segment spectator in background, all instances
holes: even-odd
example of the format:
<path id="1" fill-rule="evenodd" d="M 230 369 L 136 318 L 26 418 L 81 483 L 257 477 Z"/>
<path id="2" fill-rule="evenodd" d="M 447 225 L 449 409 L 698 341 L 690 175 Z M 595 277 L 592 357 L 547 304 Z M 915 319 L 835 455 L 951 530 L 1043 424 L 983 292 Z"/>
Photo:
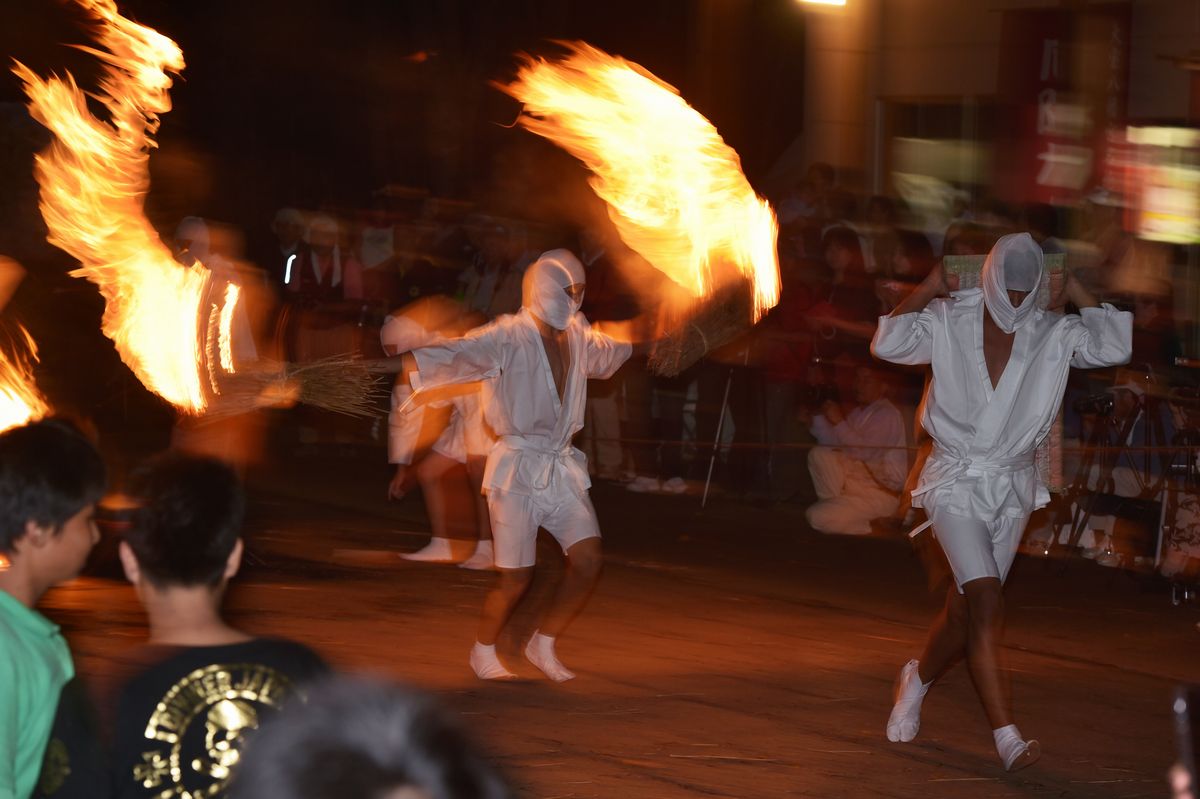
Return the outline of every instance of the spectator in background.
<path id="1" fill-rule="evenodd" d="M 472 237 L 476 245 L 476 250 L 470 266 L 462 272 L 459 279 L 462 301 L 467 310 L 488 314 L 498 289 L 509 267 L 509 230 L 503 225 L 486 218 L 479 221 Z"/>
<path id="2" fill-rule="evenodd" d="M 867 244 L 864 252 L 865 258 L 865 271 L 871 274 L 887 274 L 892 267 L 898 245 L 897 212 L 893 199 L 880 195 L 874 195 L 868 201 L 866 211 L 866 224 L 862 226 Z"/>
<path id="3" fill-rule="evenodd" d="M 248 746 L 243 763 L 230 792 L 231 799 L 510 799 L 514 795 L 494 768 L 481 755 L 450 716 L 427 695 L 384 682 L 359 678 L 338 678 L 313 686 L 307 703 L 294 703 L 265 725 Z"/>
<path id="4" fill-rule="evenodd" d="M 1066 254 L 1066 248 L 1064 244 L 1057 236 L 1059 227 L 1057 213 L 1051 205 L 1044 203 L 1030 203 L 1023 208 L 1022 221 L 1026 229 L 1045 254 Z"/>
<path id="5" fill-rule="evenodd" d="M 814 334 L 814 359 L 821 364 L 825 373 L 822 380 L 832 381 L 841 397 L 851 396 L 855 367 L 870 362 L 869 342 L 882 306 L 875 294 L 873 283 L 865 272 L 862 249 L 858 235 L 848 227 L 833 227 L 823 236 L 823 253 L 828 275 L 828 283 L 817 296 L 807 315 L 807 323 Z"/>
<path id="6" fill-rule="evenodd" d="M 287 288 L 311 304 L 333 309 L 346 301 L 359 301 L 363 298 L 362 267 L 352 253 L 341 251 L 339 223 L 332 217 L 321 213 L 311 219 L 308 226 L 307 251 L 294 262 Z"/>
<path id="7" fill-rule="evenodd" d="M 804 481 L 802 451 L 789 447 L 802 442 L 802 432 L 795 412 L 809 371 L 812 355 L 812 337 L 804 320 L 814 301 L 814 273 L 795 258 L 781 253 L 780 260 L 781 289 L 780 300 L 761 324 L 762 339 L 765 350 L 765 426 L 767 443 L 771 448 L 768 462 L 769 498 L 774 501 L 787 500 L 799 492 Z"/>
<path id="8" fill-rule="evenodd" d="M 5 562 L 0 575 L 0 796 L 25 798 L 35 793 L 62 790 L 62 796 L 104 796 L 102 785 L 95 795 L 88 792 L 97 774 L 104 776 L 96 735 L 91 733 L 90 710 L 76 678 L 71 653 L 58 627 L 34 608 L 47 590 L 78 575 L 99 537 L 93 509 L 105 490 L 106 471 L 98 451 L 74 428 L 59 420 L 43 420 L 0 433 L 0 554 Z"/>
<path id="9" fill-rule="evenodd" d="M 655 471 L 651 449 L 645 444 L 633 444 L 627 449 L 620 440 L 624 432 L 629 439 L 650 439 L 650 378 L 643 363 L 626 362 L 611 379 L 589 381 L 587 398 L 585 436 L 594 459 L 592 467 L 601 479 L 622 480 L 631 463 L 637 474 L 627 485 L 632 491 L 653 490 L 649 483 Z M 640 311 L 639 297 L 611 256 L 612 240 L 616 235 L 612 228 L 593 225 L 582 229 L 579 235 L 580 257 L 588 281 L 581 310 L 590 322 L 624 321 L 636 318 Z M 622 400 L 628 387 L 634 400 L 626 405 L 628 413 L 626 429 L 622 430 Z"/>
<path id="10" fill-rule="evenodd" d="M 294 263 L 287 289 L 296 313 L 291 323 L 290 338 L 291 358 L 299 362 L 306 362 L 332 356 L 361 351 L 363 340 L 361 324 L 369 311 L 364 299 L 362 268 L 356 258 L 341 248 L 338 222 L 328 215 L 320 214 L 310 220 L 308 231 L 308 252 Z M 340 419 L 328 423 L 336 429 L 343 423 Z"/>
<path id="11" fill-rule="evenodd" d="M 270 254 L 269 259 L 261 265 L 266 270 L 274 286 L 281 287 L 288 284 L 298 262 L 307 260 L 309 248 L 304 239 L 306 225 L 303 213 L 293 208 L 281 208 L 276 212 L 270 228 L 276 239 L 276 250 Z"/>
<path id="12" fill-rule="evenodd" d="M 239 764 L 244 739 L 267 716 L 298 694 L 301 684 L 327 671 L 323 661 L 307 647 L 286 640 L 256 637 L 229 625 L 220 610 L 227 585 L 240 568 L 243 551 L 241 533 L 244 499 L 240 483 L 231 469 L 217 460 L 167 454 L 140 470 L 132 479 L 131 494 L 137 504 L 130 529 L 119 546 L 120 561 L 147 614 L 150 632 L 148 645 L 129 656 L 131 675 L 120 691 L 116 704 L 113 746 L 113 781 L 117 797 L 210 796 L 221 794 Z"/>
<path id="13" fill-rule="evenodd" d="M 1174 369 L 1176 361 L 1183 353 L 1181 338 L 1175 326 L 1170 285 L 1165 282 L 1157 285 L 1148 284 L 1145 289 L 1132 295 L 1134 321 L 1131 363 L 1138 366 L 1144 365 L 1161 376 L 1169 375 Z"/>
<path id="14" fill-rule="evenodd" d="M 858 535 L 871 534 L 871 520 L 894 514 L 899 505 L 899 493 L 908 471 L 905 427 L 901 413 L 887 397 L 887 385 L 880 371 L 865 365 L 855 371 L 855 408 L 846 415 L 838 402 L 826 399 L 821 410 L 811 421 L 813 435 L 820 445 L 810 450 L 808 462 L 818 501 L 808 508 L 806 516 L 810 525 L 819 532 Z"/>

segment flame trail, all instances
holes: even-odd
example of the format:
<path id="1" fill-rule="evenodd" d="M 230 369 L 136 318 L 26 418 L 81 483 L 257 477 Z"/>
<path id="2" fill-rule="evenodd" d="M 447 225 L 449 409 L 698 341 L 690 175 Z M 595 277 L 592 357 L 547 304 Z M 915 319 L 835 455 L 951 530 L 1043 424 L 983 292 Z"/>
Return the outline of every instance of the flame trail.
<path id="1" fill-rule="evenodd" d="M 13 69 L 24 83 L 32 116 L 54 133 L 54 143 L 36 159 L 35 174 L 41 189 L 40 208 L 50 231 L 48 240 L 80 261 L 80 267 L 71 273 L 96 283 L 107 302 L 101 329 L 115 344 L 121 357 L 145 386 L 185 412 L 200 414 L 207 404 L 203 375 L 205 344 L 201 339 L 208 326 L 197 325 L 207 299 L 210 274 L 201 264 L 189 269 L 177 264 L 144 215 L 144 200 L 149 188 L 148 163 L 160 115 L 170 109 L 168 72 L 177 73 L 184 68 L 183 54 L 174 42 L 154 30 L 121 17 L 113 0 L 76 0 L 98 23 L 96 38 L 103 49 L 82 48 L 105 63 L 96 98 L 109 113 L 106 121 L 91 115 L 82 92 L 71 75 L 43 79 L 18 62 Z"/>
<path id="2" fill-rule="evenodd" d="M 680 97 L 678 91 L 639 66 L 578 41 L 569 45 L 571 53 L 557 63 L 531 58 L 520 68 L 514 83 L 499 87 L 526 106 L 519 120 L 525 128 L 558 144 L 592 170 L 591 187 L 609 205 L 610 215 L 623 241 L 695 297 L 711 296 L 726 278 L 721 271 L 731 264 L 754 285 L 754 321 L 778 301 L 777 223 L 768 203 L 755 194 L 741 171 L 738 154 L 723 141 L 714 127 Z"/>
<path id="3" fill-rule="evenodd" d="M 0 349 L 0 431 L 9 429 L 43 417 L 49 412 L 49 406 L 37 388 L 32 374 L 31 361 L 37 361 L 37 349 L 34 340 L 24 328 L 20 327 L 24 346 L 28 351 L 27 358 L 18 353 L 9 354 Z"/>

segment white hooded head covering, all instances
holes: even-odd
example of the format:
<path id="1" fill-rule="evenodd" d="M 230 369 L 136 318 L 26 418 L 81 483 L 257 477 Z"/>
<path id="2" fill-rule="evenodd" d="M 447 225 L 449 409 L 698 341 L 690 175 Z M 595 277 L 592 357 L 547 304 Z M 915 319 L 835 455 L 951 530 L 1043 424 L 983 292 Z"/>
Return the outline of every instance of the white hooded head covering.
<path id="1" fill-rule="evenodd" d="M 209 229 L 206 222 L 201 217 L 189 216 L 183 218 L 178 225 L 175 232 L 175 240 L 179 243 L 186 243 L 184 249 L 192 254 L 198 260 L 205 261 L 209 253 L 210 241 Z"/>
<path id="2" fill-rule="evenodd" d="M 558 330 L 565 330 L 575 314 L 579 311 L 582 299 L 572 299 L 565 291 L 570 285 L 586 283 L 583 265 L 575 255 L 566 249 L 555 249 L 544 253 L 526 270 L 523 281 L 523 306 L 539 319 Z"/>
<path id="3" fill-rule="evenodd" d="M 995 324 L 1007 333 L 1012 333 L 1033 318 L 1037 303 L 1037 295 L 1041 282 L 1044 266 L 1043 251 L 1027 232 L 1003 236 L 998 240 L 985 260 L 981 276 L 981 285 L 985 305 Z M 1019 307 L 1013 307 L 1007 294 L 1009 290 L 1029 292 Z"/>

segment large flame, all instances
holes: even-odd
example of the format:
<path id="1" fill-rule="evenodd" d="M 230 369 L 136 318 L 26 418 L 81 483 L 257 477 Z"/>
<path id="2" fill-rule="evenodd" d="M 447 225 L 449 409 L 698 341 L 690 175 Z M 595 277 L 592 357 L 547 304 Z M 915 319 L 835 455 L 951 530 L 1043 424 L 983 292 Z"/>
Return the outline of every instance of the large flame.
<path id="1" fill-rule="evenodd" d="M 198 340 L 198 322 L 210 275 L 200 264 L 190 269 L 177 264 L 144 215 L 144 200 L 149 187 L 148 161 L 160 115 L 170 109 L 168 71 L 178 73 L 185 65 L 177 44 L 153 30 L 121 17 L 113 0 L 76 0 L 98 20 L 96 37 L 104 51 L 86 49 L 106 64 L 95 98 L 107 109 L 108 120 L 98 119 L 89 112 L 84 95 L 70 75 L 42 79 L 19 62 L 13 71 L 24 81 L 32 115 L 56 135 L 52 145 L 36 159 L 35 174 L 41 189 L 41 211 L 49 229 L 49 241 L 78 259 L 81 266 L 71 274 L 96 282 L 106 301 L 102 330 L 114 342 L 121 357 L 146 387 L 186 412 L 201 413 L 207 404 L 202 371 L 204 344 Z"/>
<path id="2" fill-rule="evenodd" d="M 37 361 L 37 349 L 33 339 L 22 326 L 20 332 L 24 338 L 23 345 L 29 352 L 28 358 L 15 351 L 12 355 L 0 350 L 0 431 L 21 425 L 45 416 L 49 410 L 47 403 L 37 388 L 33 378 L 31 361 Z"/>
<path id="3" fill-rule="evenodd" d="M 589 184 L 607 204 L 622 241 L 695 297 L 709 296 L 722 283 L 722 271 L 732 266 L 754 284 L 754 320 L 778 301 L 777 222 L 767 202 L 757 196 L 742 173 L 739 158 L 704 117 L 688 105 L 675 89 L 639 66 L 580 42 L 570 45 L 571 53 L 559 62 L 531 59 L 519 70 L 515 82 L 501 88 L 526 106 L 519 123 L 552 141 L 582 161 L 593 173 Z"/>

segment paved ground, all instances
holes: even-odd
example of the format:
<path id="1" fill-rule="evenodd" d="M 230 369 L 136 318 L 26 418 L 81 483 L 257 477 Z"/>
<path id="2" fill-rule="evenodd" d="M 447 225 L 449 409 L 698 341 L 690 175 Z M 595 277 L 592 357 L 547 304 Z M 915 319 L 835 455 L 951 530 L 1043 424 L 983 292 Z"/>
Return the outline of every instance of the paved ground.
<path id="1" fill-rule="evenodd" d="M 559 569 L 553 548 L 543 543 L 543 570 L 501 650 L 527 680 L 510 684 L 481 684 L 465 666 L 476 614 L 490 577 L 452 567 L 408 564 L 389 554 L 423 544 L 423 512 L 416 498 L 389 505 L 379 499 L 388 474 L 368 458 L 298 458 L 254 476 L 253 559 L 228 599 L 232 615 L 246 629 L 307 640 L 338 667 L 379 671 L 433 690 L 456 712 L 527 797 L 954 797 L 965 796 L 1146 797 L 1166 795 L 1163 776 L 1174 752 L 1169 711 L 1171 691 L 1181 680 L 1200 678 L 1200 607 L 1173 607 L 1161 585 L 1144 585 L 1086 561 L 1071 561 L 1065 575 L 1054 562 L 1021 559 L 1009 584 L 1007 648 L 1019 725 L 1044 745 L 1043 761 L 1018 775 L 1005 775 L 996 761 L 988 728 L 964 667 L 959 665 L 929 696 L 921 736 L 912 745 L 890 745 L 882 734 L 898 665 L 916 654 L 941 595 L 930 592 L 919 559 L 906 541 L 829 538 L 808 531 L 800 507 L 754 508 L 719 499 L 702 513 L 695 498 L 634 495 L 606 484 L 592 492 L 607 538 L 607 570 L 589 608 L 560 644 L 560 653 L 580 678 L 560 686 L 541 679 L 516 653 Z M 82 673 L 103 679 L 115 651 L 139 641 L 145 632 L 135 598 L 103 560 L 85 577 L 52 593 L 45 604 L 70 635 Z"/>

